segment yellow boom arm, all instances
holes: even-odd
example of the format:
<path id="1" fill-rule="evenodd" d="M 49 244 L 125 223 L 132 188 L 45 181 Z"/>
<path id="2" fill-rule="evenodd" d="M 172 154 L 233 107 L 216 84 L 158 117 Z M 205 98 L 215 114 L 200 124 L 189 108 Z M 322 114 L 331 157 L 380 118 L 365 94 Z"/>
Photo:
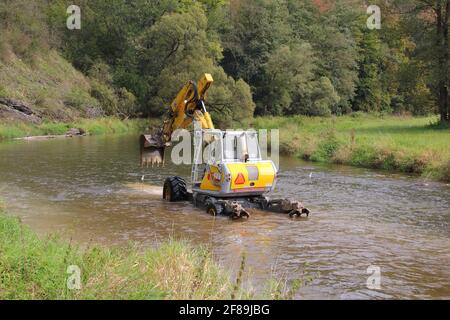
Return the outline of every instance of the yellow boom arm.
<path id="1" fill-rule="evenodd" d="M 165 143 L 170 142 L 172 133 L 177 129 L 182 129 L 186 128 L 195 120 L 199 122 L 203 129 L 215 129 L 210 116 L 210 115 L 206 110 L 204 102 L 207 91 L 213 82 L 212 74 L 205 73 L 197 83 L 190 81 L 183 86 L 170 106 L 169 115 L 164 122 L 163 129 L 163 138 Z"/>
<path id="2" fill-rule="evenodd" d="M 170 145 L 172 134 L 175 130 L 187 128 L 194 120 L 201 124 L 202 129 L 215 129 L 210 116 L 206 110 L 204 102 L 207 91 L 213 82 L 211 74 L 205 73 L 197 84 L 191 80 L 183 86 L 170 106 L 162 127 L 151 134 L 141 134 L 140 141 L 141 165 L 156 164 L 164 163 L 164 151 L 166 146 Z"/>

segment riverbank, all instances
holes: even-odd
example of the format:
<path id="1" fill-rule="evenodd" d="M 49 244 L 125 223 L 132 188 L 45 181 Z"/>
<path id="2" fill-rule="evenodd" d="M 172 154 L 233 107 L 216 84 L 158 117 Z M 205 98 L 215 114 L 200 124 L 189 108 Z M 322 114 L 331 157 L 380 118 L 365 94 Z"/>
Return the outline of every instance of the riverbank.
<path id="1" fill-rule="evenodd" d="M 108 247 L 90 244 L 83 247 L 56 234 L 49 234 L 45 236 L 39 236 L 18 218 L 6 214 L 4 203 L 0 200 L 0 300 L 32 299 L 36 300 L 91 299 L 97 300 L 124 299 L 140 300 L 145 299 L 271 299 L 280 300 L 293 299 L 298 290 L 313 279 L 309 276 L 303 276 L 288 283 L 285 279 L 271 277 L 258 292 L 244 285 L 251 275 L 246 264 L 245 256 L 241 257 L 240 265 L 234 276 L 217 263 L 210 250 L 205 246 L 194 245 L 186 241 L 169 239 L 153 248 L 143 249 L 132 243 L 124 247 Z M 80 281 L 75 280 L 79 271 Z"/>
<path id="2" fill-rule="evenodd" d="M 354 166 L 417 174 L 427 178 L 450 182 L 450 127 L 444 127 L 436 125 L 437 117 L 404 117 L 392 116 L 376 117 L 371 115 L 355 113 L 351 116 L 333 117 L 328 118 L 299 116 L 285 117 L 261 117 L 253 119 L 243 125 L 253 127 L 257 129 L 280 129 L 280 152 L 284 154 L 294 156 L 310 161 L 344 164 Z"/>
<path id="3" fill-rule="evenodd" d="M 131 119 L 123 120 L 113 117 L 104 117 L 106 118 L 88 119 L 81 119 L 66 123 L 64 122 L 46 121 L 40 124 L 35 124 L 23 122 L 0 122 L 0 141 L 17 138 L 30 136 L 63 135 L 71 128 L 82 128 L 88 135 L 111 134 L 119 134 L 143 132 L 144 129 L 152 124 L 152 120 L 144 119 Z"/>
<path id="4" fill-rule="evenodd" d="M 372 115 L 355 113 L 351 116 L 333 117 L 309 117 L 303 116 L 281 117 L 258 117 L 244 123 L 238 123 L 237 127 L 253 127 L 257 129 L 280 129 L 280 152 L 286 155 L 295 156 L 310 161 L 343 164 L 347 165 L 422 175 L 424 178 L 450 182 L 450 127 L 444 127 L 436 125 L 437 117 L 405 117 L 391 116 L 377 117 Z M 38 125 L 23 122 L 11 123 L 0 123 L 0 141 L 19 137 L 49 135 L 61 135 L 71 128 L 81 128 L 88 134 L 138 133 L 149 127 L 159 124 L 159 119 L 135 119 L 123 120 L 112 117 L 95 119 L 81 119 L 70 123 L 52 122 L 44 122 Z"/>
<path id="5" fill-rule="evenodd" d="M 231 299 L 251 298 L 252 294 L 231 280 L 230 276 L 214 261 L 209 251 L 201 247 L 195 247 L 183 241 L 168 241 L 157 248 L 143 251 L 131 245 L 127 248 L 110 248 L 95 246 L 84 248 L 53 235 L 39 237 L 28 227 L 19 222 L 17 218 L 8 216 L 0 210 L 0 299 Z M 80 289 L 76 289 L 76 281 L 77 267 L 80 271 Z M 68 278 L 72 289 L 67 286 Z"/>

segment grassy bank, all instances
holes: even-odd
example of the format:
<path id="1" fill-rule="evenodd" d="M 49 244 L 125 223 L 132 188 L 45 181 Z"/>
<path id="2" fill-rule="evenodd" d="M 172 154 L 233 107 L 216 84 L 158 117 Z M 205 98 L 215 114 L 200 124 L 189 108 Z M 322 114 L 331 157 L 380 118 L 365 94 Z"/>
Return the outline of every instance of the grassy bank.
<path id="1" fill-rule="evenodd" d="M 85 130 L 87 134 L 96 135 L 101 134 L 105 134 L 141 132 L 153 122 L 151 120 L 139 119 L 122 120 L 112 117 L 105 117 L 107 118 L 89 119 L 80 119 L 69 123 L 50 121 L 43 122 L 42 124 L 37 125 L 21 122 L 0 122 L 0 141 L 10 139 L 27 136 L 46 135 L 60 135 L 65 133 L 70 128 L 81 128 Z"/>
<path id="2" fill-rule="evenodd" d="M 213 260 L 209 252 L 202 248 L 196 248 L 184 242 L 170 241 L 155 249 L 147 250 L 143 252 L 132 246 L 122 249 L 115 249 L 95 246 L 84 248 L 62 240 L 55 236 L 39 237 L 15 218 L 0 213 L 0 299 L 224 299 L 229 298 L 234 294 L 236 298 L 250 297 L 249 293 L 239 288 L 235 289 L 230 277 Z M 81 273 L 81 290 L 71 290 L 67 289 L 67 280 L 70 275 L 67 271 L 70 265 L 79 266 Z"/>
<path id="3" fill-rule="evenodd" d="M 441 127 L 431 124 L 437 121 L 437 117 L 378 117 L 357 113 L 352 116 L 348 116 L 328 118 L 299 116 L 289 117 L 272 117 L 256 118 L 244 125 L 267 129 L 280 129 L 280 152 L 313 161 L 345 164 L 356 166 L 419 174 L 425 177 L 450 182 L 450 127 Z"/>
<path id="4" fill-rule="evenodd" d="M 142 250 L 131 244 L 125 248 L 109 248 L 101 246 L 93 246 L 83 247 L 54 235 L 40 237 L 16 218 L 6 215 L 0 207 L 0 299 L 161 299 L 292 299 L 299 288 L 313 280 L 308 276 L 294 281 L 288 285 L 286 281 L 281 281 L 273 278 L 268 281 L 266 287 L 258 294 L 241 286 L 248 274 L 243 256 L 236 278 L 232 278 L 230 274 L 215 262 L 209 250 L 204 247 L 195 246 L 183 241 L 170 240 L 153 249 Z M 70 266 L 76 266 L 80 269 L 81 289 L 69 289 L 67 285 L 69 279 L 75 272 Z"/>

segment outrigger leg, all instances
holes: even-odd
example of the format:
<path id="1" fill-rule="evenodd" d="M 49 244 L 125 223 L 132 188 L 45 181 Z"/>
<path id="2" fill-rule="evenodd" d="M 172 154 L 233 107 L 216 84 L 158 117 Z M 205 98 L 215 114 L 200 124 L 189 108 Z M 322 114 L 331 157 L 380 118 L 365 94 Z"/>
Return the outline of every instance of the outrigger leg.
<path id="1" fill-rule="evenodd" d="M 310 211 L 299 201 L 287 199 L 270 199 L 266 197 L 237 198 L 231 199 L 222 199 L 194 194 L 193 198 L 193 202 L 196 206 L 202 203 L 206 206 L 207 212 L 213 215 L 226 215 L 233 219 L 250 218 L 250 213 L 246 210 L 252 208 L 261 210 L 287 214 L 292 218 L 301 217 L 302 215 L 309 216 Z"/>
<path id="2" fill-rule="evenodd" d="M 239 219 L 244 218 L 248 219 L 250 216 L 249 212 L 244 209 L 244 208 L 239 202 L 235 201 L 225 201 L 225 211 L 230 213 L 230 217 L 233 219 Z"/>
<path id="3" fill-rule="evenodd" d="M 267 205 L 267 209 L 274 212 L 285 213 L 289 214 L 290 217 L 301 217 L 303 213 L 304 214 L 308 217 L 310 212 L 307 208 L 305 208 L 303 204 L 299 201 L 292 200 L 288 199 L 276 199 L 272 200 L 268 200 Z"/>

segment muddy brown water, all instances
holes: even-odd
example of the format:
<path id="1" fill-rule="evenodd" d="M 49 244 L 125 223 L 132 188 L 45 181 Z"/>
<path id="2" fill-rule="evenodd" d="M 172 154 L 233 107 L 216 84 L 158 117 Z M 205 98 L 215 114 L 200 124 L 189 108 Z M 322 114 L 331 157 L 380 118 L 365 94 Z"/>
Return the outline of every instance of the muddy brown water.
<path id="1" fill-rule="evenodd" d="M 450 298 L 450 188 L 448 184 L 426 181 L 420 178 L 341 166 L 320 166 L 289 158 L 282 158 L 277 190 L 275 194 L 301 199 L 312 211 L 311 218 L 292 220 L 282 214 L 254 212 L 249 221 L 235 222 L 220 217 L 215 219 L 188 203 L 166 203 L 161 200 L 161 185 L 166 176 L 176 174 L 189 177 L 189 168 L 169 165 L 164 168 L 142 170 L 139 166 L 137 136 L 100 136 L 42 141 L 14 141 L 0 144 L 0 196 L 5 200 L 9 212 L 18 216 L 39 233 L 57 232 L 82 243 L 92 242 L 120 246 L 134 240 L 143 246 L 151 246 L 170 237 L 186 239 L 194 243 L 210 245 L 218 261 L 232 271 L 238 268 L 243 252 L 247 257 L 247 268 L 250 272 L 247 283 L 258 291 L 272 275 L 294 279 L 306 274 L 315 279 L 298 292 L 297 298 L 310 299 Z M 381 290 L 369 289 L 366 284 L 369 266 L 379 266 L 381 274 Z M 142 173 L 146 174 L 144 182 L 140 181 Z"/>

